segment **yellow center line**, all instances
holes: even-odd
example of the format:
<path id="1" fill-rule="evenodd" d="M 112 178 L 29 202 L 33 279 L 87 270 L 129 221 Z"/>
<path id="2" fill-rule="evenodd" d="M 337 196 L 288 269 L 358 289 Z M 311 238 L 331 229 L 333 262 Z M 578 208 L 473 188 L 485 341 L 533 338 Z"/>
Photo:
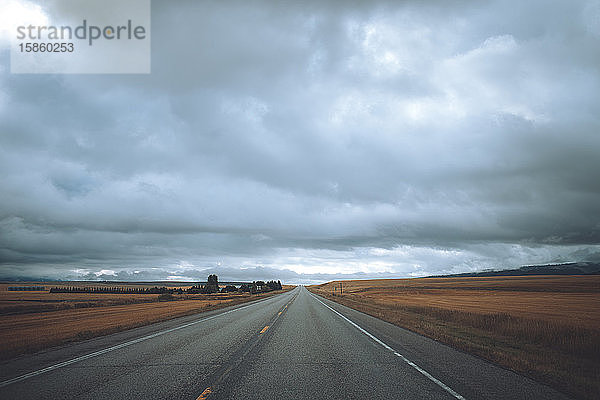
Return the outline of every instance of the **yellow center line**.
<path id="1" fill-rule="evenodd" d="M 209 386 L 198 396 L 196 400 L 206 400 L 208 397 L 212 392 L 212 387 Z M 287 308 L 290 303 L 287 303 L 282 310 L 278 312 L 278 316 L 280 316 Z M 268 330 L 270 326 L 266 325 L 259 333 L 259 334 L 263 334 L 264 333 Z"/>
<path id="2" fill-rule="evenodd" d="M 205 400 L 211 392 L 211 387 L 207 387 L 202 393 L 196 400 Z"/>

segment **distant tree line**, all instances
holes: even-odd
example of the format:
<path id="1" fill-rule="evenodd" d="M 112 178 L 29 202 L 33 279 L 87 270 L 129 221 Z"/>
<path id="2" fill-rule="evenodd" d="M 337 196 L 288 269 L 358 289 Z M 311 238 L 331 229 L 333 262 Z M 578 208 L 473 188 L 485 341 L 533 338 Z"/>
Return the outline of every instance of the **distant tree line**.
<path id="1" fill-rule="evenodd" d="M 45 291 L 45 287 L 43 286 L 23 286 L 19 287 L 8 287 L 7 291 Z"/>
<path id="2" fill-rule="evenodd" d="M 156 287 L 149 288 L 145 287 L 133 288 L 135 287 L 105 287 L 101 286 L 73 287 L 52 287 L 49 293 L 79 293 L 102 294 L 181 294 L 185 293 L 190 294 L 204 294 L 219 293 L 246 292 L 254 294 L 267 292 L 275 290 L 281 290 L 282 286 L 281 282 L 272 280 L 267 282 L 261 281 L 254 281 L 251 283 L 244 283 L 239 288 L 233 285 L 227 285 L 221 288 L 219 287 L 217 275 L 209 275 L 206 284 L 201 284 L 195 285 L 187 289 L 178 288 Z"/>
<path id="3" fill-rule="evenodd" d="M 178 293 L 184 293 L 185 289 L 177 288 L 158 287 L 144 288 L 118 287 L 98 287 L 88 286 L 86 287 L 53 287 L 50 289 L 50 293 L 80 293 L 103 294 L 163 294 L 167 293 L 171 294 Z"/>
<path id="4" fill-rule="evenodd" d="M 268 292 L 274 290 L 281 290 L 282 288 L 281 282 L 272 280 L 265 283 L 264 281 L 254 281 L 250 284 L 244 284 L 240 286 L 239 291 L 245 292 L 256 293 Z"/>

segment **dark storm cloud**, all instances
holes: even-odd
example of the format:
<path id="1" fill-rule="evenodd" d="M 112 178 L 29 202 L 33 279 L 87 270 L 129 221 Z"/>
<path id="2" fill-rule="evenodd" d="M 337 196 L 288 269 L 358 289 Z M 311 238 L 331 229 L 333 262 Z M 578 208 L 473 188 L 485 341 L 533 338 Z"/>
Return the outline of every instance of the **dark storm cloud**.
<path id="1" fill-rule="evenodd" d="M 0 255 L 5 275 L 84 276 L 106 270 L 142 278 L 142 272 L 161 279 L 221 265 L 232 278 L 245 276 L 240 267 L 294 270 L 296 281 L 326 274 L 413 276 L 561 260 L 574 261 L 596 257 L 600 241 L 600 156 L 600 52 L 600 2 L 443 2 L 316 2 L 307 4 L 192 2 L 152 2 L 152 75 L 10 75 L 7 50 L 1 51 L 0 100 Z"/>

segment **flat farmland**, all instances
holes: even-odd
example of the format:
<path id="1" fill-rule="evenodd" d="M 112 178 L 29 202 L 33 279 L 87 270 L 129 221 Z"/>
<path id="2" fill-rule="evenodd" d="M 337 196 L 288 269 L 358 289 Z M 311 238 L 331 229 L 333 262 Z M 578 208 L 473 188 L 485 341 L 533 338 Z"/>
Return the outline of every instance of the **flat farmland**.
<path id="1" fill-rule="evenodd" d="M 196 295 L 175 295 L 173 300 L 160 302 L 157 294 L 110 294 L 76 293 L 49 293 L 50 287 L 61 286 L 35 283 L 0 284 L 0 359 L 5 359 L 73 341 L 82 340 L 169 319 L 211 310 L 254 300 L 282 292 L 278 291 L 260 294 L 237 293 Z M 45 291 L 8 291 L 9 286 L 37 286 L 45 286 Z M 70 284 L 65 282 L 62 286 L 98 286 L 98 284 L 84 284 L 79 282 Z M 109 284 L 108 286 L 126 287 L 126 285 Z M 293 286 L 284 286 L 284 290 L 290 290 Z M 146 285 L 140 287 L 152 287 L 157 285 Z"/>
<path id="2" fill-rule="evenodd" d="M 555 387 L 578 398 L 600 398 L 600 276 L 516 276 L 510 277 L 423 278 L 417 279 L 339 281 L 308 287 L 311 291 L 335 301 L 487 359 Z"/>
<path id="3" fill-rule="evenodd" d="M 0 284 L 0 315 L 17 314 L 21 314 L 33 312 L 55 311 L 69 309 L 131 304 L 151 302 L 156 302 L 158 299 L 156 294 L 106 294 L 84 293 L 49 293 L 50 287 L 60 287 L 69 285 L 57 285 L 45 286 L 45 291 L 8 291 L 8 287 L 17 286 L 13 284 Z M 70 286 L 93 286 L 79 284 Z M 20 286 L 35 286 L 31 284 Z"/>

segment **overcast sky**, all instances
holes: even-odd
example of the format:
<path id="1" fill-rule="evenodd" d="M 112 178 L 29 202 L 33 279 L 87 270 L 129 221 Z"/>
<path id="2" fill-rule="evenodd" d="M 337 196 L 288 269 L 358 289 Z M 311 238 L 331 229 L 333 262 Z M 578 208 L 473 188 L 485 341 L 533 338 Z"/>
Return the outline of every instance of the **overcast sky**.
<path id="1" fill-rule="evenodd" d="M 193 2 L 152 0 L 152 73 L 148 75 L 11 75 L 6 31 L 0 44 L 0 278 L 17 277 L 132 279 L 205 279 L 209 270 L 223 279 L 278 279 L 290 283 L 322 281 L 336 278 L 409 277 L 564 261 L 600 261 L 600 1 L 435 1 Z M 8 0 L 12 8 L 43 12 L 26 1 Z"/>

